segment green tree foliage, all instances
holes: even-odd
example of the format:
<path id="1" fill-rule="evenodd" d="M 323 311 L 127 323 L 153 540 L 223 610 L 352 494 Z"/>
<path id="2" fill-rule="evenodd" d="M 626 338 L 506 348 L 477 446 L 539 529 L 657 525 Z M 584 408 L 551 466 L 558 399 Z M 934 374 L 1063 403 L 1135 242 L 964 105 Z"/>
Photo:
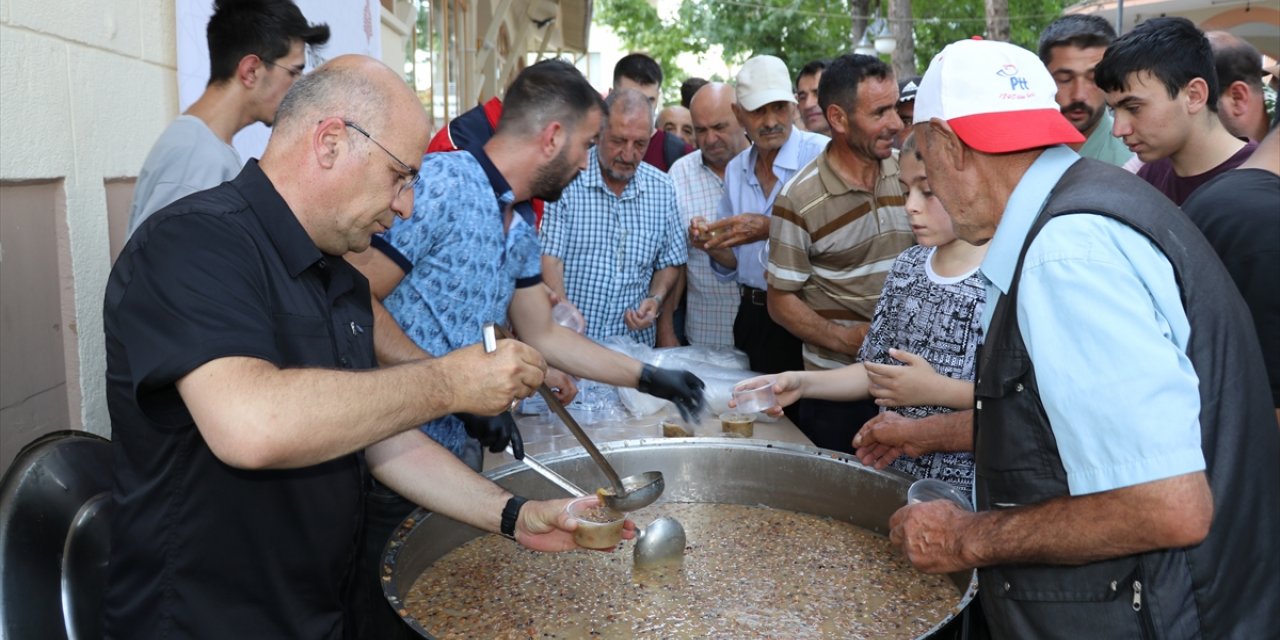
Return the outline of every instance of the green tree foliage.
<path id="1" fill-rule="evenodd" d="M 690 41 L 688 29 L 680 22 L 664 23 L 654 7 L 645 0 L 601 0 L 595 4 L 595 21 L 611 28 L 629 50 L 647 53 L 657 61 L 663 70 L 664 80 L 662 103 L 679 102 L 679 87 L 686 74 L 676 63 L 677 56 L 684 52 L 696 50 Z"/>
<path id="2" fill-rule="evenodd" d="M 850 39 L 851 19 L 847 0 L 683 0 L 674 21 L 663 23 L 654 7 L 645 0 L 600 0 L 596 5 L 596 21 L 613 29 L 628 48 L 649 52 L 660 62 L 668 78 L 682 78 L 685 74 L 674 62 L 682 51 L 703 55 L 711 45 L 721 44 L 729 64 L 740 63 L 752 55 L 770 54 L 782 58 L 794 71 L 815 58 L 828 58 L 853 49 Z M 934 55 L 949 43 L 985 33 L 984 0 L 912 0 L 917 69 L 922 72 Z M 1062 13 L 1067 0 L 1008 0 L 1012 41 L 1035 52 L 1041 30 Z M 677 83 L 668 83 L 664 97 L 679 89 Z M 885 4 L 879 15 L 887 10 L 888 0 L 880 0 Z M 872 1 L 872 14 L 876 14 L 877 3 Z"/>
<path id="3" fill-rule="evenodd" d="M 937 53 L 948 44 L 955 41 L 976 36 L 986 36 L 983 0 L 912 0 L 914 38 L 916 45 L 916 66 L 921 73 Z M 1034 52 L 1038 47 L 1039 35 L 1044 28 L 1061 14 L 1063 9 L 1068 3 L 1063 0 L 1009 0 L 1011 41 Z"/>
<path id="4" fill-rule="evenodd" d="M 849 38 L 851 18 L 844 0 L 752 0 L 748 2 L 735 2 L 719 0 L 683 0 L 679 12 L 680 22 L 688 28 L 699 54 L 715 43 L 721 45 L 729 62 L 739 63 L 754 55 L 774 55 L 785 61 L 790 69 L 798 70 L 811 60 L 830 57 L 852 48 Z"/>

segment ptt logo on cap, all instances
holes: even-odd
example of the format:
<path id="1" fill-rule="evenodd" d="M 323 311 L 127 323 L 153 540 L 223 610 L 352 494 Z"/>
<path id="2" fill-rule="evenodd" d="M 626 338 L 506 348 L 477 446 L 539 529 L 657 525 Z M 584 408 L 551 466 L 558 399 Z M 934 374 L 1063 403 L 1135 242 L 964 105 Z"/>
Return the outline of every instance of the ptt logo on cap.
<path id="1" fill-rule="evenodd" d="M 1012 91 L 1021 90 L 1029 90 L 1029 86 L 1026 78 L 1017 76 L 1018 70 L 1016 66 L 1012 64 L 1004 64 L 996 73 L 996 75 L 1009 79 L 1010 85 L 1009 89 Z"/>

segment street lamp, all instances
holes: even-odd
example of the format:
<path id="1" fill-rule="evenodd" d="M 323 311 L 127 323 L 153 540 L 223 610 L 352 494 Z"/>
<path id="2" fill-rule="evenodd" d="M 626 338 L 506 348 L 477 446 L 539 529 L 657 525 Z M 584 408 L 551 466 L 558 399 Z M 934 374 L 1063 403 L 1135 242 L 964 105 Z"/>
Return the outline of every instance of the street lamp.
<path id="1" fill-rule="evenodd" d="M 870 27 L 864 32 L 860 41 L 854 51 L 855 54 L 871 56 L 877 56 L 877 49 L 872 44 L 869 38 Z"/>
<path id="2" fill-rule="evenodd" d="M 868 30 L 874 32 L 874 50 L 881 54 L 890 54 L 895 50 L 896 44 L 896 39 L 893 35 L 888 21 L 882 18 L 877 18 Z"/>

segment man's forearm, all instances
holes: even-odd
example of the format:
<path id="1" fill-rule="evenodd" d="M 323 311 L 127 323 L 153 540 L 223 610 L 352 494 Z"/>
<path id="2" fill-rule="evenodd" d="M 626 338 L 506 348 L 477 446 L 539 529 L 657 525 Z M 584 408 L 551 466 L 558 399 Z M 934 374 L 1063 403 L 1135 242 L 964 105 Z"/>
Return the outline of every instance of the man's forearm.
<path id="1" fill-rule="evenodd" d="M 491 532 L 499 531 L 501 511 L 510 494 L 497 485 L 475 473 L 448 450 L 433 441 L 420 431 L 413 429 L 374 444 L 365 450 L 371 473 L 380 481 L 410 501 L 463 523 Z M 448 478 L 449 482 L 439 482 L 438 478 Z M 430 470 L 429 476 L 424 475 L 424 470 Z"/>
<path id="2" fill-rule="evenodd" d="M 823 318 L 801 300 L 797 294 L 780 290 L 770 285 L 767 296 L 769 314 L 772 319 L 803 342 L 850 355 L 856 355 L 861 344 L 861 340 L 854 341 L 850 336 L 857 333 L 865 338 L 865 331 L 860 332 L 855 328 L 839 324 Z"/>
<path id="3" fill-rule="evenodd" d="M 363 371 L 305 368 L 281 369 L 264 360 L 248 357 L 227 357 L 207 362 L 178 381 L 177 387 L 202 436 L 219 459 L 233 466 L 247 468 L 288 468 L 308 466 L 345 455 L 442 415 L 458 412 L 495 414 L 515 397 L 528 397 L 541 380 L 542 358 L 526 345 L 503 340 L 496 354 L 485 354 L 477 344 L 437 358 Z"/>
<path id="4" fill-rule="evenodd" d="M 1198 544 L 1207 535 L 1213 512 L 1212 496 L 1202 471 L 1090 495 L 1056 498 L 1037 505 L 980 512 L 963 528 L 960 541 L 962 558 L 973 567 L 1026 563 L 1076 565 L 1164 548 L 1175 548 Z"/>
<path id="5" fill-rule="evenodd" d="M 567 296 L 565 292 L 564 273 L 564 265 L 562 260 L 554 256 L 544 254 L 541 259 L 542 277 L 543 283 L 554 293 L 562 299 L 567 300 Z"/>

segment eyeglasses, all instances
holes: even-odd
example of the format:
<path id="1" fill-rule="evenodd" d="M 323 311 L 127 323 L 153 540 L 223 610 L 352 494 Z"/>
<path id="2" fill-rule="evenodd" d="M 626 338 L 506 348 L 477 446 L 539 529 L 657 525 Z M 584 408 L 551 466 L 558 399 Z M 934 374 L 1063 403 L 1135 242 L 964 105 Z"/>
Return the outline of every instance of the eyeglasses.
<path id="1" fill-rule="evenodd" d="M 265 64 L 285 70 L 290 75 L 291 79 L 296 80 L 302 76 L 304 72 L 302 68 L 287 67 L 265 59 L 260 58 Z"/>
<path id="2" fill-rule="evenodd" d="M 388 150 L 360 126 L 350 121 L 344 120 L 344 125 L 353 129 L 365 136 L 370 141 L 377 146 L 393 160 L 403 168 L 407 175 L 401 177 L 406 180 L 396 193 L 398 198 L 405 190 L 412 190 L 420 178 L 419 170 L 412 167 L 398 158 Z"/>

